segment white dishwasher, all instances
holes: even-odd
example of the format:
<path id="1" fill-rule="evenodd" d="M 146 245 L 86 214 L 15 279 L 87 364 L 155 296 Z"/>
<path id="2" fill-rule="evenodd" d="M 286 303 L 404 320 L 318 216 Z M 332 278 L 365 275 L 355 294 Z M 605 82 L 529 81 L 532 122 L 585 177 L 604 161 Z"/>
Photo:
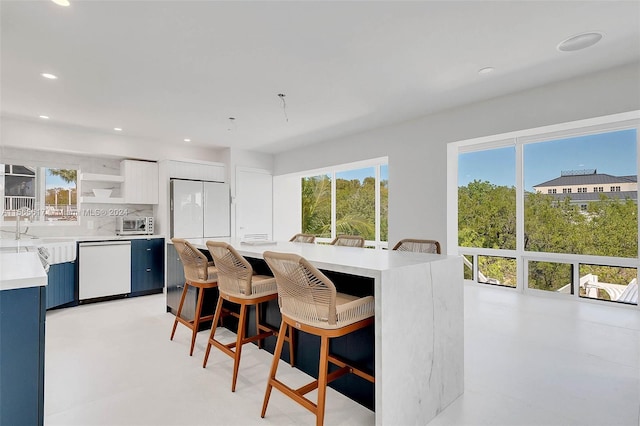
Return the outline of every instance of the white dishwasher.
<path id="1" fill-rule="evenodd" d="M 79 242 L 79 299 L 83 300 L 116 295 L 127 294 L 131 292 L 131 241 L 106 241 L 102 242 Z"/>

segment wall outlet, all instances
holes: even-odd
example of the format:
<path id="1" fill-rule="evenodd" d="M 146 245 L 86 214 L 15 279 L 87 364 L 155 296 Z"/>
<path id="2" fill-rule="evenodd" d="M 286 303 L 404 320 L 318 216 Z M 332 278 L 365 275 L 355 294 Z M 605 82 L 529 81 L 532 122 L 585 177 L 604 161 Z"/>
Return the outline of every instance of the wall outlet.
<path id="1" fill-rule="evenodd" d="M 92 229 L 94 228 L 94 224 L 93 220 L 88 220 L 87 223 L 87 229 L 91 230 Z"/>

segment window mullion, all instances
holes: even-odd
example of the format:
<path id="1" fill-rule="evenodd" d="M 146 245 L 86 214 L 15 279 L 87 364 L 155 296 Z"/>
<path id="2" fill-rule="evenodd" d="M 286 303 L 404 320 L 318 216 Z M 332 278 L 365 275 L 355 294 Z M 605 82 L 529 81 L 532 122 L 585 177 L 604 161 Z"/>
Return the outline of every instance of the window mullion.
<path id="1" fill-rule="evenodd" d="M 331 238 L 333 239 L 337 236 L 336 231 L 336 173 L 335 171 L 331 173 Z"/>
<path id="2" fill-rule="evenodd" d="M 523 147 L 516 137 L 515 142 L 515 157 L 516 165 L 515 166 L 516 178 L 516 262 L 519 290 L 523 292 L 525 288 L 526 262 L 523 262 L 524 246 L 524 178 L 523 167 L 524 163 L 523 154 Z"/>
<path id="3" fill-rule="evenodd" d="M 380 164 L 375 166 L 375 211 L 374 215 L 375 231 L 375 244 L 376 248 L 380 247 L 381 238 L 380 231 L 380 217 L 381 211 L 380 198 L 381 194 L 380 187 L 380 180 L 381 175 L 380 170 Z"/>

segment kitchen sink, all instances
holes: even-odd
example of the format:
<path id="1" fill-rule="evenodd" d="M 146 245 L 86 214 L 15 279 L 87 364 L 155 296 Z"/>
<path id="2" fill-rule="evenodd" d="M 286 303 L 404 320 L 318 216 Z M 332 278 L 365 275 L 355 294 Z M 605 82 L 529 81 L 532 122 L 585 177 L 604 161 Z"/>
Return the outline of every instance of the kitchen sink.
<path id="1" fill-rule="evenodd" d="M 41 247 L 47 250 L 48 255 L 47 262 L 50 264 L 56 264 L 74 261 L 77 255 L 76 250 L 76 240 L 69 238 L 24 238 L 19 240 L 11 239 L 0 239 L 0 251 L 5 252 L 19 252 L 36 251 Z"/>

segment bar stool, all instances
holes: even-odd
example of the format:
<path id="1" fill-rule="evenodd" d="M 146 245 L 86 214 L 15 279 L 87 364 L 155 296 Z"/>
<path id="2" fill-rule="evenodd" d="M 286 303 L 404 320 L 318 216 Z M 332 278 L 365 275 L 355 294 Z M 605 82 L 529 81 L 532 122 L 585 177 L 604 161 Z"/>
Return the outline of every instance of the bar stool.
<path id="1" fill-rule="evenodd" d="M 310 234 L 298 233 L 293 236 L 289 241 L 292 242 L 311 243 L 315 243 L 315 235 Z"/>
<path id="2" fill-rule="evenodd" d="M 231 391 L 235 392 L 237 377 L 241 355 L 242 345 L 258 340 L 258 347 L 262 348 L 262 339 L 278 334 L 277 329 L 260 323 L 260 303 L 278 298 L 275 278 L 262 275 L 255 275 L 252 267 L 246 259 L 242 256 L 229 244 L 222 242 L 207 241 L 207 246 L 218 269 L 218 284 L 219 296 L 214 317 L 214 321 L 208 341 L 203 363 L 203 369 L 206 365 L 212 345 L 216 347 L 234 359 L 234 367 Z M 240 310 L 236 342 L 224 344 L 214 338 L 224 300 L 240 305 Z M 248 306 L 256 306 L 256 335 L 249 337 L 245 337 L 245 326 Z M 293 338 L 286 337 L 290 345 L 290 364 L 294 366 L 293 351 Z"/>
<path id="3" fill-rule="evenodd" d="M 402 239 L 394 246 L 393 250 L 401 251 L 405 251 L 425 253 L 430 253 L 441 254 L 441 247 L 439 242 L 435 240 L 411 239 Z"/>
<path id="4" fill-rule="evenodd" d="M 342 246 L 360 247 L 364 247 L 365 242 L 364 238 L 360 236 L 350 235 L 339 235 L 329 244 L 333 245 Z"/>
<path id="5" fill-rule="evenodd" d="M 211 315 L 201 317 L 204 289 L 213 288 L 217 286 L 217 269 L 211 261 L 210 263 L 206 256 L 186 240 L 179 238 L 173 238 L 172 241 L 176 249 L 184 268 L 185 282 L 172 330 L 170 340 L 173 340 L 177 326 L 179 322 L 192 330 L 192 336 L 189 356 L 192 356 L 198 329 L 201 322 L 212 320 L 215 316 Z M 194 319 L 189 321 L 181 317 L 183 307 L 189 286 L 193 287 L 198 289 L 198 294 L 194 317 Z"/>
<path id="6" fill-rule="evenodd" d="M 274 387 L 316 415 L 316 424 L 320 426 L 324 420 L 326 389 L 328 383 L 350 372 L 371 382 L 375 382 L 374 376 L 355 367 L 329 353 L 329 342 L 331 338 L 339 337 L 372 324 L 374 320 L 374 299 L 371 295 L 361 298 L 336 292 L 335 284 L 305 259 L 295 254 L 278 253 L 267 251 L 262 255 L 276 277 L 279 304 L 282 320 L 274 353 L 272 365 L 265 394 L 261 415 L 264 419 L 272 388 Z M 277 379 L 276 374 L 286 332 L 294 328 L 318 336 L 321 340 L 318 379 L 297 389 L 293 389 Z M 315 404 L 303 395 L 318 388 L 317 404 Z M 328 367 L 329 362 L 340 368 L 330 373 Z"/>

